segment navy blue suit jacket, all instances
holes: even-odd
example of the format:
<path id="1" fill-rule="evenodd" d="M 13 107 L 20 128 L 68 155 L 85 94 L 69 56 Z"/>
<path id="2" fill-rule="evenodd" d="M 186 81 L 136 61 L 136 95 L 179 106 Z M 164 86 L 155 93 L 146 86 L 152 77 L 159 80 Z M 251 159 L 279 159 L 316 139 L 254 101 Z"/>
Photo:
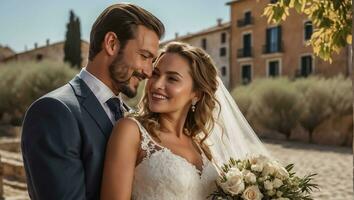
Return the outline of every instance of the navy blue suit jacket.
<path id="1" fill-rule="evenodd" d="M 24 163 L 27 179 L 28 189 L 31 199 L 38 200 L 99 200 L 101 182 L 106 145 L 113 127 L 112 123 L 94 94 L 80 78 L 77 76 L 67 84 L 42 97 L 33 103 L 28 110 L 25 116 L 23 127 L 21 144 Z"/>

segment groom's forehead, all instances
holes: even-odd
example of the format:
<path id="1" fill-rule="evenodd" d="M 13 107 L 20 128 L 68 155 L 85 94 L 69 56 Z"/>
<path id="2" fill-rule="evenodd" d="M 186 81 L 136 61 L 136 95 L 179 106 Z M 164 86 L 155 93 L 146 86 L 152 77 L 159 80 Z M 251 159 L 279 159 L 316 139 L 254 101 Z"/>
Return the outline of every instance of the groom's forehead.
<path id="1" fill-rule="evenodd" d="M 158 49 L 159 49 L 159 39 L 157 34 L 153 31 L 143 26 L 138 26 L 135 37 L 137 44 L 138 42 L 139 49 L 150 53 L 154 56 L 152 57 L 156 57 Z"/>

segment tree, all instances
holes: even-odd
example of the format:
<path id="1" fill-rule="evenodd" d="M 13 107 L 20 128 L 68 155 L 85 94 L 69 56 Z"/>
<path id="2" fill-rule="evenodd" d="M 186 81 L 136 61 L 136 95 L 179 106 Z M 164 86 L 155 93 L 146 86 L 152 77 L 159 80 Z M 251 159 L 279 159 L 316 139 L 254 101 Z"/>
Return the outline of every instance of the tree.
<path id="1" fill-rule="evenodd" d="M 73 67 L 81 68 L 82 57 L 81 56 L 81 37 L 80 26 L 80 22 L 79 18 L 75 15 L 73 11 L 71 9 L 70 13 L 70 17 L 69 21 L 67 25 L 66 39 L 64 45 L 64 61 L 69 63 Z"/>
<path id="2" fill-rule="evenodd" d="M 294 9 L 299 13 L 303 13 L 311 20 L 314 25 L 315 29 L 309 42 L 312 45 L 314 53 L 321 58 L 331 62 L 331 56 L 334 52 L 339 53 L 340 50 L 348 44 L 352 43 L 352 0 L 279 0 L 275 3 L 269 4 L 264 10 L 263 15 L 268 18 L 268 23 L 278 23 L 286 20 L 287 16 L 289 16 L 289 9 Z"/>

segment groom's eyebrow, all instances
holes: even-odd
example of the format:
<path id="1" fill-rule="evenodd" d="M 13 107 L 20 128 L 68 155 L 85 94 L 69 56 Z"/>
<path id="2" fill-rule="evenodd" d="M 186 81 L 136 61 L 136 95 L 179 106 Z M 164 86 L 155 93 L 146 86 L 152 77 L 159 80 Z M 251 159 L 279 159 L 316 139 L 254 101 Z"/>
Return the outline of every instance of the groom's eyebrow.
<path id="1" fill-rule="evenodd" d="M 139 50 L 141 51 L 141 53 L 147 54 L 147 56 L 151 58 L 155 58 L 156 57 L 153 53 L 148 50 L 144 49 Z"/>

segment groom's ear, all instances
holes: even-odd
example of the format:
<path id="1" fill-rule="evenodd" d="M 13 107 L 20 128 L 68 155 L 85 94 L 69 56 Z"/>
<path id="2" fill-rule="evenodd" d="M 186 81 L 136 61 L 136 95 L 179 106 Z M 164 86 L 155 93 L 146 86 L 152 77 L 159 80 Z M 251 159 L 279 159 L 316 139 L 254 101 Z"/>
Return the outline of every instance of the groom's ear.
<path id="1" fill-rule="evenodd" d="M 118 53 L 120 48 L 120 44 L 116 34 L 113 32 L 107 32 L 104 38 L 103 43 L 103 48 L 102 48 L 109 56 L 113 56 L 117 54 Z"/>

